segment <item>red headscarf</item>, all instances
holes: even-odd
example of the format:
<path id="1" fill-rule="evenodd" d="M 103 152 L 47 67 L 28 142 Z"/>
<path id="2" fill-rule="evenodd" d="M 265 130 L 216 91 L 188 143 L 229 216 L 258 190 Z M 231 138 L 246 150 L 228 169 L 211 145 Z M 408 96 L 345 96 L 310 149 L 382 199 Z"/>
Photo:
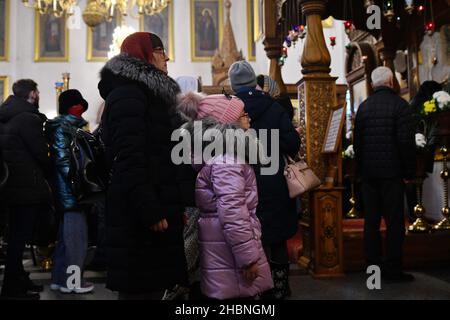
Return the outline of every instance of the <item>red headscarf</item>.
<path id="1" fill-rule="evenodd" d="M 153 49 L 152 42 L 151 33 L 145 32 L 137 32 L 128 36 L 123 42 L 121 48 L 121 53 L 125 53 L 133 57 L 137 58 L 146 62 L 150 64 L 153 62 Z"/>

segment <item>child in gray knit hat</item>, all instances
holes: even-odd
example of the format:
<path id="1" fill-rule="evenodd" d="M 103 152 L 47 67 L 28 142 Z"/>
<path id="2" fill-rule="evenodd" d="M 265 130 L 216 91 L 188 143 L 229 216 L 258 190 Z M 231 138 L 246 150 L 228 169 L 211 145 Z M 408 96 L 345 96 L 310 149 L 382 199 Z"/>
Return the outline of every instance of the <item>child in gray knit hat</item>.
<path id="1" fill-rule="evenodd" d="M 254 71 L 251 65 L 247 61 L 243 60 L 242 61 L 238 61 L 232 64 L 230 68 L 228 73 L 230 81 L 231 86 L 234 92 L 236 93 L 243 88 L 255 88 L 257 85 L 256 76 Z"/>

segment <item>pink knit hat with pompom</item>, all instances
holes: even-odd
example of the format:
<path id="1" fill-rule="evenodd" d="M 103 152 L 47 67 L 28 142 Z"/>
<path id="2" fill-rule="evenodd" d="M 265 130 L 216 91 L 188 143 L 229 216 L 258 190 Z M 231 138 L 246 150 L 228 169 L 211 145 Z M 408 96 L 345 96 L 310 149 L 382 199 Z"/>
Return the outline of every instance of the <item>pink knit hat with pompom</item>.
<path id="1" fill-rule="evenodd" d="M 200 120 L 209 117 L 213 118 L 220 123 L 233 123 L 238 121 L 244 108 L 244 103 L 238 98 L 234 96 L 227 96 L 222 94 L 218 94 L 206 96 L 205 95 L 193 92 L 188 92 L 182 97 L 177 109 L 185 116 L 191 120 Z"/>

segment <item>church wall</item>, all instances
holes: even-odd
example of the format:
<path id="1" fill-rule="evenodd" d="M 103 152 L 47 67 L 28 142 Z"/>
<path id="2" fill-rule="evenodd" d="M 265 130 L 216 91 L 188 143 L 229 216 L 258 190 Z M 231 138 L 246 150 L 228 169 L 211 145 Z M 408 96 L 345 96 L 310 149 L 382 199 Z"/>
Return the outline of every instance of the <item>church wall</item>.
<path id="1" fill-rule="evenodd" d="M 70 87 L 79 89 L 91 105 L 85 117 L 94 125 L 98 108 L 103 101 L 97 91 L 98 74 L 105 62 L 86 62 L 86 42 L 87 34 L 86 25 L 82 21 L 80 29 L 70 30 L 70 38 L 69 62 L 34 62 L 34 10 L 24 7 L 20 1 L 10 0 L 10 57 L 9 62 L 0 62 L 0 75 L 8 75 L 10 79 L 10 87 L 15 80 L 22 78 L 32 78 L 38 83 L 41 94 L 41 111 L 52 117 L 56 115 L 56 98 L 54 83 L 62 80 L 62 72 L 69 72 L 71 76 Z M 204 84 L 209 86 L 212 82 L 210 62 L 192 62 L 190 55 L 190 0 L 174 0 L 174 18 L 175 62 L 169 62 L 169 72 L 172 77 L 183 75 L 190 75 L 201 76 Z M 244 56 L 248 57 L 246 9 L 246 0 L 234 0 L 231 15 L 234 33 L 238 49 L 242 49 Z M 345 47 L 339 40 L 346 39 L 342 24 L 335 21 L 334 29 L 325 29 L 326 42 L 329 42 L 328 37 L 334 34 L 337 38 L 335 49 L 330 51 L 332 55 L 332 75 L 339 76 L 338 83 L 344 83 L 344 67 Z M 301 77 L 301 67 L 298 61 L 302 46 L 299 40 L 297 47 L 289 49 L 289 57 L 286 64 L 283 68 L 283 76 L 286 83 L 296 83 Z M 251 62 L 255 69 L 256 73 L 268 73 L 269 65 L 262 43 L 257 44 L 257 62 Z M 139 31 L 139 21 L 129 16 L 125 19 L 127 24 Z M 79 0 L 80 6 L 83 10 L 87 0 Z"/>

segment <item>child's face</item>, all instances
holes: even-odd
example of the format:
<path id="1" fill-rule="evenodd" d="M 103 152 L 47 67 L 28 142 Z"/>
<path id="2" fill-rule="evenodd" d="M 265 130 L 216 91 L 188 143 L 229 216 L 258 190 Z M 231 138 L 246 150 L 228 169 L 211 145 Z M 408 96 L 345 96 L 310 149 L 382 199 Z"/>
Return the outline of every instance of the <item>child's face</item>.
<path id="1" fill-rule="evenodd" d="M 249 129 L 250 127 L 250 119 L 247 113 L 244 112 L 244 109 L 241 113 L 239 120 L 240 127 L 245 130 Z"/>

